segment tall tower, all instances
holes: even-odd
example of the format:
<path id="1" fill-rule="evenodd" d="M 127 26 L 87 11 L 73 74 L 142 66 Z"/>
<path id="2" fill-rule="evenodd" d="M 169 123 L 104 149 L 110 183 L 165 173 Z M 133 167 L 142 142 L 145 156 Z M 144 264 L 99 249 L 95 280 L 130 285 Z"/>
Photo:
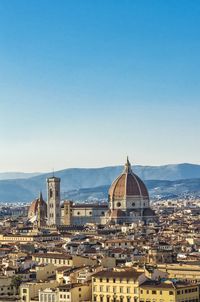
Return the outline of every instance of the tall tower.
<path id="1" fill-rule="evenodd" d="M 51 226 L 57 226 L 61 224 L 60 219 L 61 214 L 60 203 L 60 178 L 54 177 L 54 176 L 47 179 L 47 193 L 48 205 L 47 209 L 48 219 L 48 225 Z"/>
<path id="2" fill-rule="evenodd" d="M 42 222 L 41 203 L 43 199 L 42 196 L 42 194 L 41 191 L 38 199 L 38 204 L 37 219 L 37 227 L 40 228 L 41 228 Z"/>

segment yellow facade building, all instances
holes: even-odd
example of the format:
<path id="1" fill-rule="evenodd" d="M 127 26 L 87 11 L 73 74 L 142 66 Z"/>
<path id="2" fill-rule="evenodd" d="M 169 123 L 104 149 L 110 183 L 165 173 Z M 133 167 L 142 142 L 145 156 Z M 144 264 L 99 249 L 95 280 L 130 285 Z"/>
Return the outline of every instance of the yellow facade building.
<path id="1" fill-rule="evenodd" d="M 55 253 L 51 252 L 53 253 L 37 253 L 32 255 L 32 260 L 37 263 L 40 264 L 52 264 L 56 267 L 66 266 L 71 267 L 79 267 L 84 265 L 88 265 L 92 266 L 97 264 L 97 260 L 96 259 L 92 259 L 88 257 L 75 255 L 76 256 L 72 256 L 68 254 L 64 253 Z"/>
<path id="2" fill-rule="evenodd" d="M 115 269 L 113 270 L 102 271 L 93 275 L 92 282 L 92 301 L 95 302 L 199 302 L 199 285 L 190 283 L 183 281 L 173 281 L 169 279 L 160 279 L 158 276 L 158 272 L 151 280 L 144 272 L 130 270 Z"/>
<path id="3" fill-rule="evenodd" d="M 57 281 L 53 280 L 52 281 L 46 282 L 32 282 L 22 283 L 20 286 L 20 297 L 19 301 L 22 302 L 30 302 L 32 298 L 38 297 L 39 291 L 39 290 L 43 290 L 47 288 L 56 288 L 58 285 Z"/>
<path id="4" fill-rule="evenodd" d="M 72 256 L 68 255 L 69 254 L 59 253 L 37 253 L 32 255 L 32 260 L 39 264 L 52 264 L 56 266 L 56 267 L 63 266 L 69 266 L 69 267 L 73 266 Z"/>
<path id="5" fill-rule="evenodd" d="M 92 282 L 92 302 L 133 302 L 138 300 L 139 296 L 139 285 L 143 283 L 146 279 L 144 272 L 137 272 L 133 270 L 122 270 L 112 269 L 114 270 L 102 271 L 97 273 L 93 275 Z"/>
<path id="6" fill-rule="evenodd" d="M 158 264 L 157 267 L 160 270 L 167 273 L 169 278 L 173 278 L 187 281 L 195 283 L 200 283 L 200 265 L 196 265 L 184 264 L 174 263 L 176 264 Z"/>
<path id="7" fill-rule="evenodd" d="M 147 281 L 140 285 L 139 296 L 139 301 L 142 302 L 199 302 L 199 286 L 183 282 L 173 282 L 169 280 L 163 282 L 153 281 Z"/>

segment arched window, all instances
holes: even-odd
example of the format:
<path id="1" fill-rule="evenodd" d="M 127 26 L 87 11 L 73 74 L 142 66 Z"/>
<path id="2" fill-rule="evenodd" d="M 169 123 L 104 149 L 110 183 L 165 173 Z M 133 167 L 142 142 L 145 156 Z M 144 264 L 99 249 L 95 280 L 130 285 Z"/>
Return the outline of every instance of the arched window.
<path id="1" fill-rule="evenodd" d="M 53 196 L 53 192 L 51 188 L 49 191 L 49 195 L 51 199 Z"/>

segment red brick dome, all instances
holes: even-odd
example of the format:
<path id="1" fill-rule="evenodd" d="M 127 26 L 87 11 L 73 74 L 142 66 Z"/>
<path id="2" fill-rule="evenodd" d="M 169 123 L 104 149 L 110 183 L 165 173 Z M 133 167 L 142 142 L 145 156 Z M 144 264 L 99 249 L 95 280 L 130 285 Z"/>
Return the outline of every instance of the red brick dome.
<path id="1" fill-rule="evenodd" d="M 40 200 L 41 206 L 42 213 L 43 211 L 46 217 L 47 209 L 47 205 L 45 201 L 43 200 L 42 195 L 40 197 L 32 201 L 32 202 L 28 210 L 28 218 L 30 219 L 37 215 L 38 209 L 38 204 Z"/>
<path id="2" fill-rule="evenodd" d="M 130 163 L 127 157 L 127 161 L 123 172 L 112 184 L 109 190 L 109 199 L 115 200 L 116 199 L 122 199 L 127 197 L 128 196 L 135 196 L 140 197 L 143 199 L 149 199 L 149 195 L 146 187 L 142 180 L 135 174 L 132 172 Z"/>

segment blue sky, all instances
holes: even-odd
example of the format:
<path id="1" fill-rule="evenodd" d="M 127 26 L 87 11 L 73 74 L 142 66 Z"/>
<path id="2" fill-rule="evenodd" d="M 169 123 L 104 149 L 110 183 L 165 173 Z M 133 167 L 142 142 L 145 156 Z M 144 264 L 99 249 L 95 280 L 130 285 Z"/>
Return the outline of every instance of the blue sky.
<path id="1" fill-rule="evenodd" d="M 0 171 L 46 171 L 74 167 L 92 167 L 122 164 L 127 154 L 133 164 L 155 165 L 184 162 L 200 163 L 199 149 L 200 117 L 200 1 L 114 0 L 81 0 L 53 1 L 49 0 L 9 1 L 0 0 L 0 137 L 1 141 L 0 156 Z"/>

